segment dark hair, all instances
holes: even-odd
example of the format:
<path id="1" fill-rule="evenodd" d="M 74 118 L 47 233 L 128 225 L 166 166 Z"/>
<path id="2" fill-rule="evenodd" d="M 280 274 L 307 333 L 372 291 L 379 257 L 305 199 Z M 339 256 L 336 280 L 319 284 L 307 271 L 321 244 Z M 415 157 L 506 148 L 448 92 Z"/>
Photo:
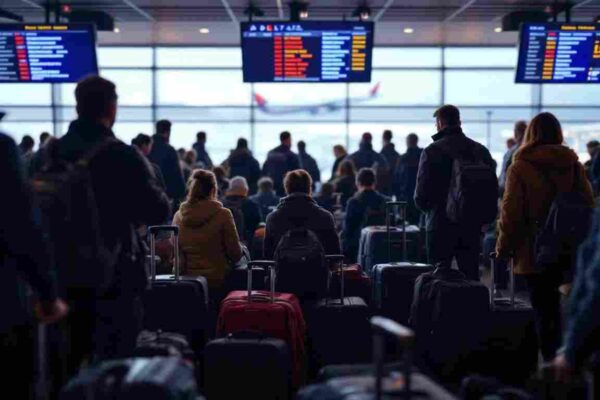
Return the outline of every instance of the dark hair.
<path id="1" fill-rule="evenodd" d="M 189 192 L 188 190 L 187 201 L 189 202 L 209 199 L 212 192 L 216 194 L 217 188 L 217 181 L 214 173 L 210 171 L 199 169 L 193 171 L 193 172 L 188 183 Z"/>
<path id="2" fill-rule="evenodd" d="M 345 159 L 341 162 L 338 168 L 337 174 L 339 177 L 346 176 L 350 176 L 354 178 L 356 174 L 356 169 L 354 163 L 350 160 Z"/>
<path id="3" fill-rule="evenodd" d="M 600 142 L 597 140 L 592 140 L 588 142 L 586 146 L 589 148 L 595 148 L 599 146 L 600 146 Z"/>
<path id="4" fill-rule="evenodd" d="M 219 166 L 214 166 L 212 170 L 218 181 L 219 180 L 225 179 L 227 178 L 227 174 L 225 169 L 223 167 Z"/>
<path id="5" fill-rule="evenodd" d="M 284 131 L 280 133 L 280 142 L 283 143 L 285 141 L 289 140 L 291 137 L 291 135 L 289 131 Z"/>
<path id="6" fill-rule="evenodd" d="M 356 180 L 357 185 L 363 186 L 363 187 L 375 185 L 376 181 L 376 175 L 372 168 L 361 168 L 357 175 Z"/>
<path id="7" fill-rule="evenodd" d="M 407 135 L 407 140 L 416 142 L 417 144 L 419 140 L 419 139 L 418 135 L 414 133 L 409 133 L 411 134 Z"/>
<path id="8" fill-rule="evenodd" d="M 332 196 L 335 190 L 335 186 L 333 183 L 329 182 L 324 182 L 326 183 L 323 183 L 320 190 L 320 194 L 321 196 L 330 197 Z"/>
<path id="9" fill-rule="evenodd" d="M 366 132 L 362 134 L 361 142 L 370 143 L 372 142 L 372 135 L 370 132 Z"/>
<path id="10" fill-rule="evenodd" d="M 178 156 L 180 160 L 184 160 L 183 159 L 185 155 L 187 150 L 184 148 L 179 148 L 177 151 Z"/>
<path id="11" fill-rule="evenodd" d="M 527 127 L 527 121 L 523 120 L 520 120 L 515 123 L 514 128 L 515 138 L 520 141 L 524 137 Z"/>
<path id="12" fill-rule="evenodd" d="M 132 145 L 136 146 L 137 147 L 141 147 L 145 145 L 148 145 L 152 143 L 152 139 L 151 136 L 141 133 L 140 133 L 131 141 Z"/>
<path id="13" fill-rule="evenodd" d="M 244 138 L 239 138 L 237 142 L 236 150 L 237 149 L 248 149 L 248 143 L 246 139 Z"/>
<path id="14" fill-rule="evenodd" d="M 299 141 L 297 144 L 298 149 L 300 152 L 304 152 L 306 148 L 306 143 L 303 141 Z"/>
<path id="15" fill-rule="evenodd" d="M 312 180 L 308 172 L 302 169 L 297 169 L 287 173 L 284 179 L 284 186 L 285 190 L 288 195 L 294 193 L 300 193 L 311 194 Z"/>
<path id="16" fill-rule="evenodd" d="M 30 150 L 34 147 L 35 143 L 34 139 L 29 135 L 25 135 L 21 140 L 19 146 L 22 150 L 26 151 Z"/>
<path id="17" fill-rule="evenodd" d="M 156 133 L 160 135 L 162 135 L 166 133 L 170 133 L 172 123 L 168 120 L 163 119 L 156 122 Z"/>
<path id="18" fill-rule="evenodd" d="M 41 146 L 50 136 L 51 135 L 47 132 L 42 132 L 39 138 L 40 142 L 39 142 Z"/>
<path id="19" fill-rule="evenodd" d="M 109 112 L 111 107 L 116 103 L 118 97 L 116 91 L 116 87 L 114 83 L 99 76 L 89 76 L 80 81 L 77 85 L 75 91 L 75 96 L 77 105 L 76 109 L 79 117 L 95 120 L 106 117 Z"/>
<path id="20" fill-rule="evenodd" d="M 261 192 L 269 192 L 273 191 L 274 185 L 273 180 L 269 177 L 261 177 L 258 182 L 258 186 Z"/>
<path id="21" fill-rule="evenodd" d="M 562 144 L 564 140 L 561 124 L 557 118 L 552 113 L 546 112 L 542 112 L 532 119 L 528 126 L 525 134 L 522 148 L 529 147 L 541 144 Z"/>
<path id="22" fill-rule="evenodd" d="M 206 138 L 207 138 L 206 132 L 202 131 L 200 131 L 196 134 L 196 138 L 198 142 L 206 142 Z"/>
<path id="23" fill-rule="evenodd" d="M 433 116 L 444 123 L 446 125 L 451 126 L 455 126 L 460 124 L 460 113 L 459 109 L 455 106 L 451 105 L 443 105 L 434 112 Z"/>
<path id="24" fill-rule="evenodd" d="M 347 154 L 346 150 L 343 145 L 338 145 L 340 144 L 333 146 L 334 151 L 336 150 L 344 154 L 345 155 Z"/>
<path id="25" fill-rule="evenodd" d="M 392 140 L 393 136 L 393 134 L 391 130 L 384 130 L 383 135 L 383 140 L 388 142 Z"/>

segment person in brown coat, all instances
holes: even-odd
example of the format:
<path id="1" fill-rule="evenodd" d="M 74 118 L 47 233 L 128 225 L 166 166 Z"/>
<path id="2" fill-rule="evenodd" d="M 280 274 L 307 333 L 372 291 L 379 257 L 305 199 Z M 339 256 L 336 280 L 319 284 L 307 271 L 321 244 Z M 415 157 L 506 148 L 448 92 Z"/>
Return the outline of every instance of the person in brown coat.
<path id="1" fill-rule="evenodd" d="M 534 244 L 537 227 L 536 221 L 544 221 L 557 192 L 574 190 L 583 194 L 592 207 L 593 201 L 591 186 L 586 178 L 584 168 L 579 162 L 575 152 L 563 144 L 563 135 L 560 123 L 552 113 L 541 113 L 532 120 L 528 126 L 522 146 L 514 156 L 512 165 L 508 169 L 499 225 L 499 235 L 496 249 L 499 256 L 505 258 L 511 254 L 515 256 L 515 273 L 525 275 L 536 319 L 542 354 L 546 361 L 552 360 L 561 342 L 560 303 L 559 286 L 564 283 L 565 274 L 572 266 L 570 260 L 565 260 L 564 265 L 537 271 L 535 263 Z"/>
<path id="2" fill-rule="evenodd" d="M 204 170 L 195 170 L 190 179 L 188 196 L 185 202 L 183 202 L 174 217 L 173 224 L 179 226 L 180 230 L 179 244 L 182 257 L 180 261 L 182 273 L 193 275 L 202 275 L 207 279 L 210 291 L 221 288 L 231 265 L 236 263 L 242 258 L 242 249 L 231 211 L 227 209 L 216 199 L 217 191 L 217 184 L 215 176 L 212 172 Z"/>

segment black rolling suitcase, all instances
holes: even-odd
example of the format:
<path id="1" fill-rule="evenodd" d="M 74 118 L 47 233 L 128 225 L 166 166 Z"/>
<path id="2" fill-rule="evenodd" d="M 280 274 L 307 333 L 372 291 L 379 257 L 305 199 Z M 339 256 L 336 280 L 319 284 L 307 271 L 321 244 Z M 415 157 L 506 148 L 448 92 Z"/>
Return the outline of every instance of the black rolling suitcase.
<path id="1" fill-rule="evenodd" d="M 490 294 L 490 303 L 491 311 L 485 348 L 484 358 L 481 362 L 481 368 L 480 373 L 496 377 L 505 383 L 521 385 L 537 371 L 538 361 L 538 343 L 535 325 L 535 318 L 533 310 L 529 303 L 515 298 L 515 282 L 513 270 L 514 259 L 510 259 L 508 263 L 502 263 L 509 269 L 509 298 L 500 297 L 498 291 L 492 290 Z M 496 276 L 494 269 L 498 266 L 495 253 L 491 253 L 492 277 Z M 492 279 L 492 288 L 495 288 L 495 283 Z"/>
<path id="2" fill-rule="evenodd" d="M 318 301 L 315 306 L 307 311 L 309 339 L 313 366 L 320 367 L 331 364 L 368 362 L 370 355 L 370 331 L 369 324 L 370 310 L 365 301 L 359 297 L 344 297 L 344 290 L 343 255 L 329 255 L 325 257 L 330 265 L 339 266 L 338 273 L 334 277 L 340 279 L 340 298 L 328 298 Z"/>
<path id="3" fill-rule="evenodd" d="M 144 312 L 144 329 L 151 331 L 162 331 L 179 333 L 185 336 L 189 341 L 195 353 L 200 355 L 207 338 L 209 314 L 208 309 L 208 288 L 206 278 L 199 276 L 179 276 L 179 251 L 178 240 L 179 230 L 177 226 L 153 226 L 149 228 L 151 252 L 151 274 L 150 287 L 143 296 Z M 175 260 L 175 275 L 161 275 L 155 276 L 155 252 L 155 238 L 156 234 L 164 231 L 172 232 L 174 236 Z"/>
<path id="4" fill-rule="evenodd" d="M 204 387 L 207 398 L 213 400 L 247 399 L 280 400 L 291 398 L 292 379 L 291 356 L 286 342 L 280 339 L 270 338 L 255 332 L 239 332 L 207 343 L 205 351 L 205 366 Z"/>
<path id="5" fill-rule="evenodd" d="M 403 218 L 406 214 L 406 202 L 388 202 L 388 211 L 394 207 L 400 206 L 401 214 L 403 223 L 401 240 L 402 248 L 402 262 L 392 262 L 388 259 L 388 263 L 384 263 L 375 265 L 372 271 L 373 285 L 373 305 L 379 314 L 392 319 L 402 324 L 408 324 L 413 297 L 415 281 L 421 274 L 433 271 L 434 267 L 430 265 L 406 261 L 407 257 L 407 233 Z M 392 245 L 398 243 L 393 241 L 391 233 L 388 231 L 388 256 L 392 257 Z M 389 231 L 390 227 L 388 222 L 387 228 Z"/>
<path id="6" fill-rule="evenodd" d="M 375 374 L 364 374 L 334 378 L 324 383 L 308 386 L 299 392 L 297 400 L 334 400 L 353 399 L 357 400 L 408 399 L 456 400 L 454 396 L 423 374 L 413 371 L 412 364 L 412 348 L 414 341 L 414 335 L 412 331 L 388 319 L 381 317 L 372 317 L 371 322 L 374 334 L 373 341 L 374 365 Z M 388 374 L 385 373 L 384 361 L 386 336 L 391 336 L 397 339 L 399 345 L 405 349 L 404 367 L 402 372 L 393 371 Z"/>

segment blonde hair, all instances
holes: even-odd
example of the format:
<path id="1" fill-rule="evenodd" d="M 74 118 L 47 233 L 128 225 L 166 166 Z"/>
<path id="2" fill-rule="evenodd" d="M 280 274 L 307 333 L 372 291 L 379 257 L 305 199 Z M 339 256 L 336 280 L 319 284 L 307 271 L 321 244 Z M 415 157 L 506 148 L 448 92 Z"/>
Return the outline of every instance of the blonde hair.
<path id="1" fill-rule="evenodd" d="M 215 196 L 217 189 L 217 184 L 215 175 L 213 172 L 206 170 L 198 169 L 194 170 L 188 182 L 188 189 L 187 202 L 211 199 Z"/>

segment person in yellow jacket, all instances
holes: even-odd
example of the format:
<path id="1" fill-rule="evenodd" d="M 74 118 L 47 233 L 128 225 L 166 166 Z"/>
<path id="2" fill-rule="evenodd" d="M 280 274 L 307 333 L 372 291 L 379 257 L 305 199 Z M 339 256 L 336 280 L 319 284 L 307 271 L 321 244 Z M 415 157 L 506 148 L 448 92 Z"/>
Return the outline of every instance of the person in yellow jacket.
<path id="1" fill-rule="evenodd" d="M 209 290 L 217 290 L 222 287 L 231 265 L 237 263 L 242 257 L 242 250 L 232 213 L 217 200 L 217 184 L 215 176 L 212 172 L 204 170 L 194 170 L 188 183 L 188 194 L 185 202 L 183 202 L 174 217 L 173 224 L 179 226 L 180 230 L 179 244 L 181 253 L 181 273 L 189 275 L 202 275 L 208 280 Z"/>

